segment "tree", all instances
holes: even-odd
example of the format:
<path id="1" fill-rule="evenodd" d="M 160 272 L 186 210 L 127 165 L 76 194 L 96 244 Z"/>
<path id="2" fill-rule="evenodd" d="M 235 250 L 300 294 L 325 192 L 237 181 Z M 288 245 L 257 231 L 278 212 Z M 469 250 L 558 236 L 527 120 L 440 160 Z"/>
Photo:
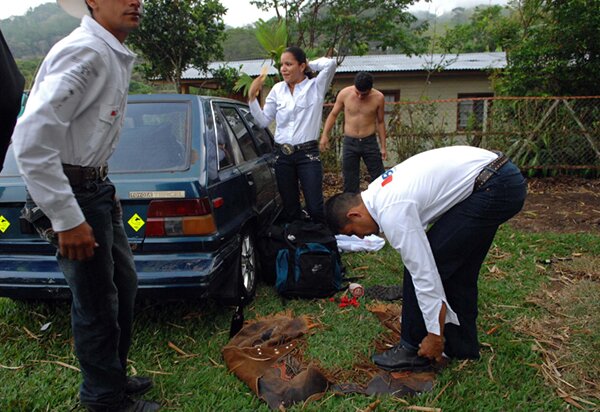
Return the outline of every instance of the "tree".
<path id="1" fill-rule="evenodd" d="M 223 64 L 219 68 L 210 70 L 213 77 L 219 84 L 219 88 L 215 94 L 217 95 L 229 97 L 233 96 L 236 92 L 235 86 L 238 81 L 240 77 L 241 66 L 237 68 L 228 66 Z"/>
<path id="2" fill-rule="evenodd" d="M 285 20 L 274 20 L 265 22 L 261 18 L 255 24 L 255 35 L 257 40 L 263 49 L 263 57 L 269 58 L 273 63 L 278 72 L 281 66 L 280 59 L 283 52 L 287 46 L 288 42 L 288 33 Z M 241 91 L 244 95 L 248 94 L 251 84 L 254 79 L 246 73 L 241 73 L 234 87 L 233 91 Z M 275 78 L 267 77 L 265 85 L 270 88 L 276 82 L 281 80 L 277 74 Z"/>
<path id="3" fill-rule="evenodd" d="M 140 52 L 145 60 L 144 67 L 145 74 L 148 79 L 154 79 L 158 77 L 174 83 L 177 91 L 181 93 L 181 75 L 191 64 L 199 70 L 207 70 L 209 61 L 222 58 L 222 43 L 225 28 L 222 18 L 226 11 L 218 0 L 144 0 L 144 17 L 138 30 L 133 31 L 128 38 L 133 48 Z"/>
<path id="4" fill-rule="evenodd" d="M 452 24 L 456 26 L 456 25 L 467 24 L 469 19 L 469 16 L 466 9 L 463 7 L 456 7 L 451 10 L 451 18 L 450 20 Z"/>
<path id="5" fill-rule="evenodd" d="M 17 59 L 27 59 L 45 56 L 52 46 L 59 40 L 67 35 L 79 25 L 79 20 L 67 14 L 54 2 L 40 5 L 34 9 L 29 9 L 24 16 L 17 16 L 0 21 L 1 27 L 13 55 Z"/>
<path id="6" fill-rule="evenodd" d="M 441 40 L 441 45 L 444 51 L 449 52 L 461 53 L 470 52 L 492 52 L 505 49 L 515 42 L 519 27 L 517 20 L 508 16 L 508 9 L 497 5 L 487 7 L 476 7 L 474 12 L 466 23 L 457 25 L 447 31 Z M 453 9 L 453 14 L 458 15 L 457 11 L 462 9 L 464 14 L 464 8 Z"/>
<path id="7" fill-rule="evenodd" d="M 600 0 L 566 0 L 562 1 L 518 0 L 511 4 L 521 24 L 520 37 L 508 51 L 507 56 L 508 64 L 498 82 L 498 89 L 502 94 L 513 95 L 600 95 L 600 85 L 597 80 L 600 76 L 600 15 Z"/>
<path id="8" fill-rule="evenodd" d="M 406 11 L 407 7 L 415 2 L 415 0 L 290 0 L 282 3 L 278 0 L 254 0 L 250 2 L 262 10 L 274 10 L 278 20 L 284 21 L 288 30 L 288 43 L 308 49 L 316 49 L 323 53 L 327 50 L 334 49 L 338 50 L 338 64 L 347 55 L 352 54 L 361 55 L 366 53 L 372 48 L 383 50 L 393 48 L 403 53 L 414 54 L 424 50 L 425 44 L 418 36 L 426 26 L 412 27 L 417 19 Z"/>
<path id="9" fill-rule="evenodd" d="M 224 55 L 225 60 L 229 61 L 233 60 L 254 59 L 260 58 L 263 56 L 264 52 L 256 37 L 254 28 L 250 26 L 234 28 L 228 28 L 225 33 L 226 37 L 223 43 Z"/>
<path id="10" fill-rule="evenodd" d="M 35 77 L 40 66 L 43 58 L 31 58 L 33 59 L 21 60 L 16 60 L 17 65 L 21 73 L 25 79 L 25 90 L 28 90 L 32 88 Z"/>

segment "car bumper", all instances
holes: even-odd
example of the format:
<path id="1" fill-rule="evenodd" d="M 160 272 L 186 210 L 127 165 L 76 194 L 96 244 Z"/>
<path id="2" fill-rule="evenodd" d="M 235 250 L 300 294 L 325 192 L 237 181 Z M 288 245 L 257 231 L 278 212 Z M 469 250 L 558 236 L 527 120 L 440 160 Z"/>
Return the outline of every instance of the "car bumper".
<path id="1" fill-rule="evenodd" d="M 204 253 L 133 255 L 138 276 L 138 297 L 151 297 L 172 299 L 185 298 L 202 298 L 218 296 L 224 285 L 230 283 L 234 272 L 239 239 L 233 239 L 214 253 Z M 70 299 L 70 290 L 54 255 L 12 255 L 10 256 L 0 256 L 0 296 L 19 299 Z"/>

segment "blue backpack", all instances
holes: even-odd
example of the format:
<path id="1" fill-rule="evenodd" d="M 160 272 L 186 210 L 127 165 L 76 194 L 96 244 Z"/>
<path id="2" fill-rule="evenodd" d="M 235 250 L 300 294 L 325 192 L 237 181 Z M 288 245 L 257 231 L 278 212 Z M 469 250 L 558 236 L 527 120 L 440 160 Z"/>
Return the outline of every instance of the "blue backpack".
<path id="1" fill-rule="evenodd" d="M 287 241 L 287 247 L 279 249 L 276 259 L 276 278 L 275 287 L 279 294 L 286 298 L 322 298 L 330 296 L 343 289 L 344 278 L 343 273 L 343 267 L 335 238 L 326 226 L 321 224 L 304 222 L 300 227 L 290 224 L 285 227 L 284 234 Z"/>

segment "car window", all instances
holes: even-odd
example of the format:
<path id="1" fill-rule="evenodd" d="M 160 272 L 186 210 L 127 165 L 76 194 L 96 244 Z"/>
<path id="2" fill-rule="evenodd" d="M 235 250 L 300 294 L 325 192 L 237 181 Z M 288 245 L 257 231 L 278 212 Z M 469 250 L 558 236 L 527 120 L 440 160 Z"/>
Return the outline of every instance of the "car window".
<path id="1" fill-rule="evenodd" d="M 235 164 L 235 152 L 232 142 L 232 138 L 233 132 L 229 130 L 229 128 L 223 116 L 219 111 L 215 111 L 215 120 L 217 140 L 217 148 L 219 164 L 219 169 L 226 168 Z M 242 158 L 241 153 L 239 153 L 239 157 Z"/>
<path id="2" fill-rule="evenodd" d="M 234 132 L 245 159 L 249 160 L 259 157 L 251 135 L 249 131 L 246 127 L 239 113 L 232 107 L 222 107 L 221 110 L 230 127 Z"/>
<path id="3" fill-rule="evenodd" d="M 244 107 L 238 107 L 239 112 L 241 113 L 243 117 L 246 122 L 250 127 L 253 135 L 258 143 L 258 148 L 260 153 L 264 154 L 272 152 L 273 147 L 272 138 L 265 128 L 259 127 L 252 115 L 248 109 Z"/>
<path id="4" fill-rule="evenodd" d="M 189 141 L 189 127 L 190 107 L 188 103 L 174 102 L 142 102 L 128 104 L 119 142 L 116 149 L 109 161 L 109 168 L 112 172 L 180 170 L 185 168 L 187 164 Z"/>

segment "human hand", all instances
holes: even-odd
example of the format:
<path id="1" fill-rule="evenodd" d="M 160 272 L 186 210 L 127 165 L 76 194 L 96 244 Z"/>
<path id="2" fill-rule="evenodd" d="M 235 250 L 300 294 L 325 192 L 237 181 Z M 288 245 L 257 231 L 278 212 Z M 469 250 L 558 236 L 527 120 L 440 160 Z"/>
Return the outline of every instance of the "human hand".
<path id="1" fill-rule="evenodd" d="M 250 101 L 253 101 L 259 94 L 265 82 L 268 70 L 267 66 L 263 66 L 259 75 L 253 81 L 250 87 L 248 95 Z"/>
<path id="2" fill-rule="evenodd" d="M 320 140 L 319 147 L 320 151 L 324 151 L 328 149 L 329 149 L 330 145 L 329 144 L 329 140 L 328 136 L 324 135 L 323 134 Z"/>
<path id="3" fill-rule="evenodd" d="M 383 161 L 387 160 L 387 153 L 386 149 L 381 149 L 381 156 Z"/>
<path id="4" fill-rule="evenodd" d="M 94 248 L 99 246 L 96 242 L 91 226 L 86 222 L 84 222 L 72 229 L 60 232 L 57 231 L 59 247 L 59 251 L 62 256 L 72 260 L 84 261 L 93 257 L 94 253 Z"/>
<path id="5" fill-rule="evenodd" d="M 419 346 L 418 355 L 424 357 L 434 360 L 438 362 L 442 361 L 442 353 L 444 349 L 444 339 L 442 336 L 433 334 L 434 333 L 429 333 L 422 341 Z"/>

